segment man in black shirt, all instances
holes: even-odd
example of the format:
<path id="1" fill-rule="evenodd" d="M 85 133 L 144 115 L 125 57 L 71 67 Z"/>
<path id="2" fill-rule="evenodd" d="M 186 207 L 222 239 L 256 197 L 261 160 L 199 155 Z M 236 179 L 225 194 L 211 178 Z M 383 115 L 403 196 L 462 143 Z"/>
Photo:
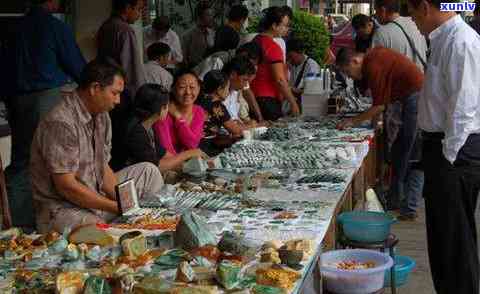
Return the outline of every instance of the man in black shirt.
<path id="1" fill-rule="evenodd" d="M 216 30 L 213 50 L 218 51 L 222 48 L 229 47 L 224 43 L 230 43 L 232 38 L 240 40 L 240 32 L 244 26 L 248 17 L 249 13 L 248 8 L 243 5 L 233 5 L 227 17 L 227 22 Z"/>

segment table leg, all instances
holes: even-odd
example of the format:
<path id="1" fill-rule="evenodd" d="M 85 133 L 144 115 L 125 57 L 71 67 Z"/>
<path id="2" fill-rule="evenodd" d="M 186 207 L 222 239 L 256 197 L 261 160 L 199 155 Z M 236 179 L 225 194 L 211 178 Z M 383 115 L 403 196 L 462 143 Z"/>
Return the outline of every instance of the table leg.
<path id="1" fill-rule="evenodd" d="M 395 268 L 395 257 L 394 246 L 393 246 L 391 247 L 390 248 L 390 255 L 394 262 L 393 266 L 391 268 L 390 272 L 391 278 L 390 276 L 391 282 L 391 292 L 392 294 L 396 294 L 396 285 Z"/>

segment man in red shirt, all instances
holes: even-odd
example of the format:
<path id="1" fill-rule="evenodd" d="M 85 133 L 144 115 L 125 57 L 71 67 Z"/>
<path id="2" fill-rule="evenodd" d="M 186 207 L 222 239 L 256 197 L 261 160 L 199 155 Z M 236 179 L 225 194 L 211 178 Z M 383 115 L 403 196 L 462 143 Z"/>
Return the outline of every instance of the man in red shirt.
<path id="1" fill-rule="evenodd" d="M 401 114 L 388 121 L 386 128 L 394 173 L 391 190 L 394 195 L 398 195 L 400 202 L 400 211 L 403 220 L 415 220 L 417 200 L 423 190 L 423 174 L 412 171 L 411 162 L 419 159 L 415 146 L 417 135 L 417 99 L 423 84 L 424 75 L 415 64 L 405 56 L 393 50 L 381 47 L 376 47 L 365 53 L 356 52 L 350 49 L 343 48 L 337 53 L 336 64 L 340 70 L 352 79 L 363 82 L 372 93 L 373 103 L 372 107 L 363 113 L 355 117 L 346 119 L 340 122 L 337 127 L 341 129 L 355 126 L 374 118 L 385 110 Z M 397 199 L 389 199 L 390 206 Z M 400 107 L 401 111 L 393 111 Z"/>

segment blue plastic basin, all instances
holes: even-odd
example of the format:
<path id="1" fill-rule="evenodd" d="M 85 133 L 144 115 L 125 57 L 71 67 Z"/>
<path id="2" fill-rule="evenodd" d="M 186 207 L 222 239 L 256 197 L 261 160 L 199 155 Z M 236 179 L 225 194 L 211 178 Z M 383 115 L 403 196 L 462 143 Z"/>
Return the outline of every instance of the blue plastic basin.
<path id="1" fill-rule="evenodd" d="M 391 216 L 385 213 L 364 211 L 354 211 L 352 212 L 346 212 L 339 215 L 337 219 L 340 224 L 342 225 L 343 231 L 346 237 L 351 240 L 361 242 L 371 243 L 384 241 L 390 233 L 392 224 L 397 221 Z"/>
<path id="2" fill-rule="evenodd" d="M 404 285 L 408 282 L 409 275 L 414 268 L 415 268 L 416 264 L 415 260 L 407 256 L 395 256 L 395 266 L 394 270 L 395 278 L 395 284 L 397 288 Z M 391 283 L 390 269 L 385 272 L 385 276 L 384 287 L 390 287 Z"/>

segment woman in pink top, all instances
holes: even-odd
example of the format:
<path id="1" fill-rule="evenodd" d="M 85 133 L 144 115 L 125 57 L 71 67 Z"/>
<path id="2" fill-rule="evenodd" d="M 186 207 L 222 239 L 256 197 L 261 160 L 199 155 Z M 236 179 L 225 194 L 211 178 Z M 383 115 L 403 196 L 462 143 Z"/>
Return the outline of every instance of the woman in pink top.
<path id="1" fill-rule="evenodd" d="M 169 107 L 169 113 L 166 119 L 158 122 L 153 126 L 156 135 L 159 139 L 160 144 L 170 153 L 175 154 L 187 150 L 198 148 L 200 142 L 203 137 L 204 122 L 206 117 L 204 111 L 201 107 L 194 104 L 200 92 L 200 82 L 196 75 L 190 71 L 182 71 L 175 78 L 172 87 L 172 98 Z"/>

